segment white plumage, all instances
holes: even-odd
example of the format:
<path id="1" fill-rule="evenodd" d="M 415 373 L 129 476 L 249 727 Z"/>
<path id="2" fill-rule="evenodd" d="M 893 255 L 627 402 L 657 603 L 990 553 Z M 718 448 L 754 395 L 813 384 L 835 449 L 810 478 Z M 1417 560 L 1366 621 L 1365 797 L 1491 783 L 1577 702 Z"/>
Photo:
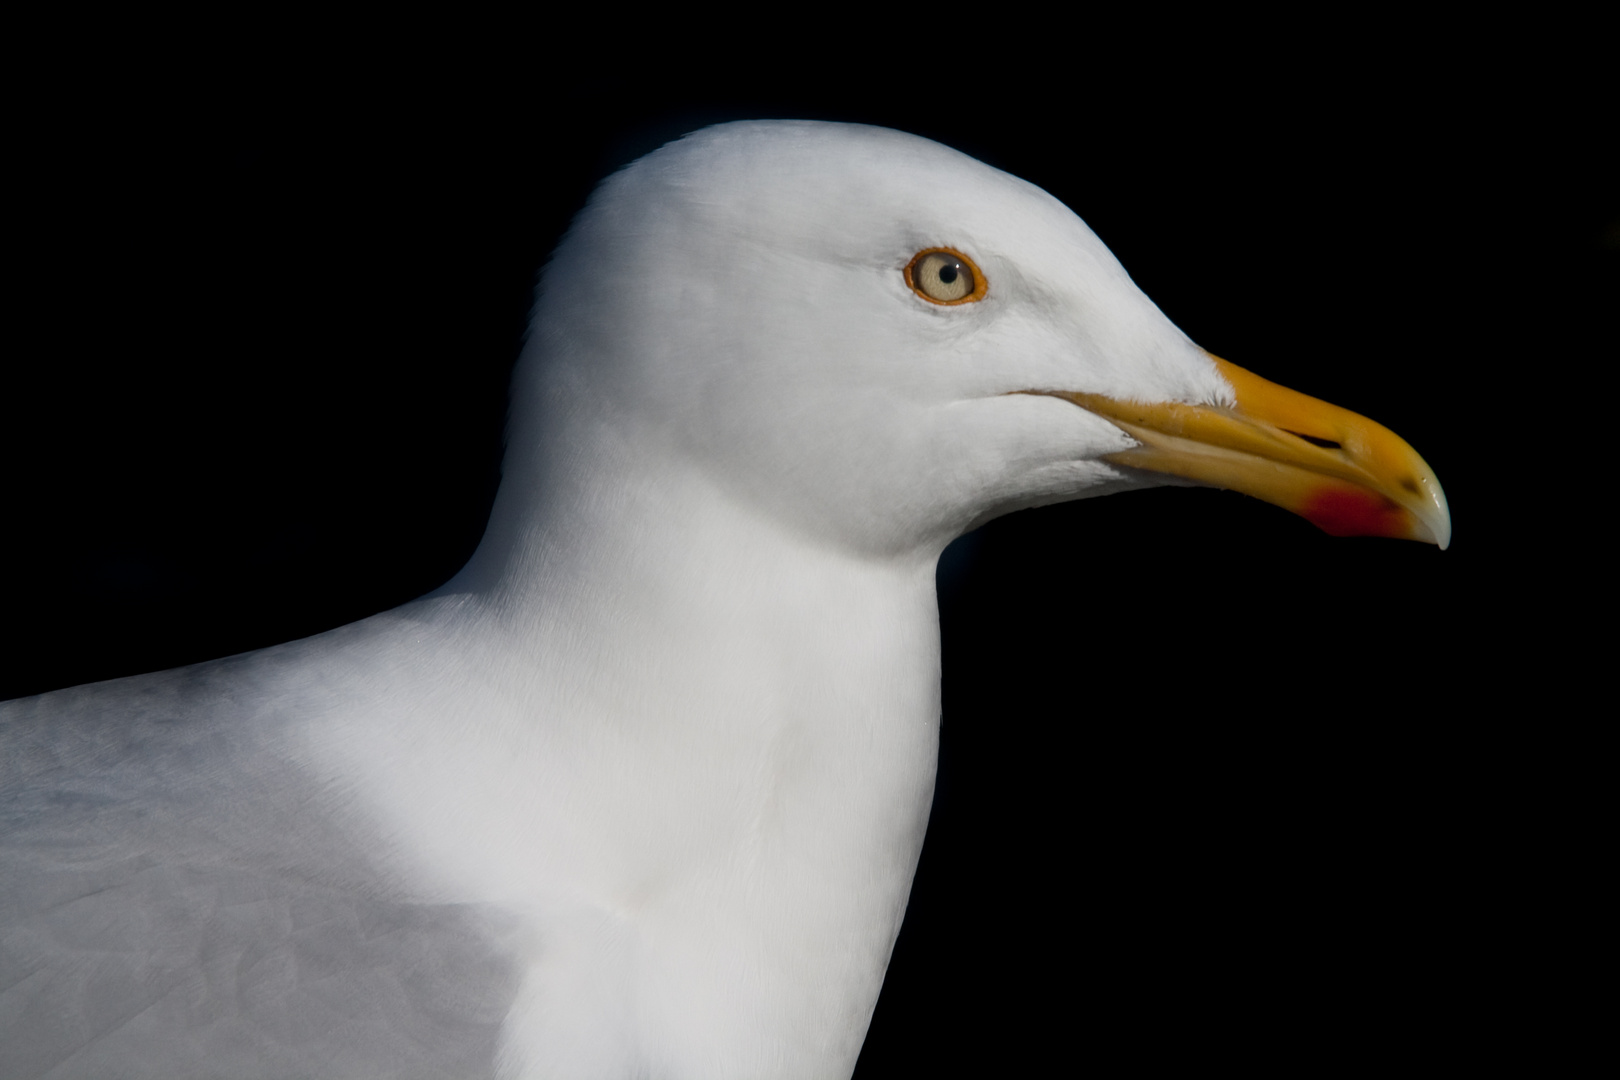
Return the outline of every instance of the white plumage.
<path id="1" fill-rule="evenodd" d="M 1118 426 L 1068 401 L 1018 391 L 1053 388 L 1139 401 L 1232 404 L 1234 392 L 1212 361 L 1163 317 L 1079 219 L 1043 191 L 932 142 L 882 129 L 811 123 L 741 123 L 709 129 L 662 149 L 604 182 L 547 267 L 529 342 L 516 372 L 503 482 L 486 536 L 467 568 L 433 596 L 314 638 L 186 669 L 64 691 L 4 706 L 4 854 L 0 898 L 8 986 L 0 995 L 0 1058 L 5 1076 L 842 1077 L 852 1072 L 906 903 L 932 793 L 939 715 L 939 650 L 933 569 L 941 549 L 970 526 L 1011 510 L 1155 481 L 1102 460 L 1135 444 Z M 914 295 L 900 273 L 916 252 L 943 244 L 971 255 L 991 285 L 982 303 L 945 307 Z"/>

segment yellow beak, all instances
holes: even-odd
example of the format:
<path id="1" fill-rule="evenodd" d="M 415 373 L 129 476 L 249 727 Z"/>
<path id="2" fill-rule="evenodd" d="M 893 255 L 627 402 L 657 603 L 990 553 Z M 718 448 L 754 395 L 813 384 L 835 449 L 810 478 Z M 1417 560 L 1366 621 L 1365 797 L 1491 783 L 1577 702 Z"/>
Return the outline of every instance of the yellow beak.
<path id="1" fill-rule="evenodd" d="M 1236 393 L 1235 409 L 1174 403 L 1141 404 L 1090 394 L 1047 391 L 1116 423 L 1141 446 L 1107 456 L 1110 463 L 1172 475 L 1251 495 L 1301 515 L 1334 536 L 1363 535 L 1413 539 L 1448 547 L 1451 530 L 1447 501 L 1434 473 L 1410 445 L 1385 427 L 1355 413 L 1272 383 L 1218 357 L 1211 357 Z"/>

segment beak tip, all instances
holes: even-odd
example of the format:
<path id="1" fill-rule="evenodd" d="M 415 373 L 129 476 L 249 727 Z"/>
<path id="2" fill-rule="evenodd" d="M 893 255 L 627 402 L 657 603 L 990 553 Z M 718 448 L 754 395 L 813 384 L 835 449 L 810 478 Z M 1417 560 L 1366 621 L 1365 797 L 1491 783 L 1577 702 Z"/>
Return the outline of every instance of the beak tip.
<path id="1" fill-rule="evenodd" d="M 1440 550 L 1444 551 L 1449 547 L 1451 538 L 1451 523 L 1448 514 L 1441 512 L 1433 523 L 1428 523 L 1431 532 L 1434 536 L 1434 541 Z"/>
<path id="2" fill-rule="evenodd" d="M 1446 550 L 1449 546 L 1451 537 L 1451 530 L 1449 516 L 1438 515 L 1432 519 L 1419 519 L 1418 524 L 1423 535 L 1413 538 L 1427 541 L 1434 544 L 1442 551 Z"/>
<path id="3" fill-rule="evenodd" d="M 1424 469 L 1427 474 L 1423 480 L 1430 496 L 1427 503 L 1417 515 L 1419 521 L 1429 534 L 1432 541 L 1443 551 L 1449 547 L 1452 534 L 1452 527 L 1449 511 L 1449 506 L 1444 493 L 1437 480 L 1425 465 Z"/>

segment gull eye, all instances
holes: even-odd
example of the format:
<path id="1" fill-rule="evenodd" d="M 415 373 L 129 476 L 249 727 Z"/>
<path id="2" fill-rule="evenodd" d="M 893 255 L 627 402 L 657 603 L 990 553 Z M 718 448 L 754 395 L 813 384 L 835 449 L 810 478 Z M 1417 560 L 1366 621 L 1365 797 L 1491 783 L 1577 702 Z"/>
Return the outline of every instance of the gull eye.
<path id="1" fill-rule="evenodd" d="M 982 274 L 970 259 L 958 252 L 942 248 L 930 248 L 918 253 L 904 269 L 904 275 L 907 285 L 923 298 L 937 304 L 948 305 L 965 303 L 981 299 L 987 291 L 987 284 Z"/>

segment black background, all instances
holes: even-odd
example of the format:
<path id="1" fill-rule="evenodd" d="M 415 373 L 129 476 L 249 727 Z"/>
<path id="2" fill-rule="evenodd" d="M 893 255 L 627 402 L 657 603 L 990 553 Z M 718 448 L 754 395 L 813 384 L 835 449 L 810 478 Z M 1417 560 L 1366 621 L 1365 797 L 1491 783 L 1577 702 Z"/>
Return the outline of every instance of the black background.
<path id="1" fill-rule="evenodd" d="M 936 138 L 1047 188 L 1081 214 L 1169 316 L 1203 346 L 1277 381 L 1371 415 L 1409 439 L 1442 478 L 1454 511 L 1454 547 L 1329 538 L 1280 510 L 1225 492 L 1169 489 L 1015 514 L 956 544 L 941 564 L 945 718 L 938 797 L 911 904 L 857 1076 L 1021 1074 L 1062 1062 L 1139 1073 L 1190 1061 L 1288 1069 L 1554 1054 L 1587 1014 L 1558 989 L 1589 860 L 1568 839 L 1599 799 L 1581 767 L 1605 712 L 1578 692 L 1608 585 L 1585 570 L 1581 549 L 1603 545 L 1602 464 L 1582 448 L 1608 408 L 1620 219 L 1603 90 L 1530 44 L 1370 36 L 1288 57 L 1136 56 L 1046 72 L 892 58 L 870 77 L 822 66 L 723 72 L 631 63 L 497 80 L 418 61 L 365 69 L 233 64 L 40 84 L 13 135 L 22 277 L 5 393 L 5 557 L 13 637 L 2 664 L 6 697 L 197 661 L 310 634 L 394 606 L 444 582 L 476 546 L 498 478 L 504 394 L 538 267 L 597 179 L 682 132 L 736 117 L 809 117 L 885 124 Z"/>

